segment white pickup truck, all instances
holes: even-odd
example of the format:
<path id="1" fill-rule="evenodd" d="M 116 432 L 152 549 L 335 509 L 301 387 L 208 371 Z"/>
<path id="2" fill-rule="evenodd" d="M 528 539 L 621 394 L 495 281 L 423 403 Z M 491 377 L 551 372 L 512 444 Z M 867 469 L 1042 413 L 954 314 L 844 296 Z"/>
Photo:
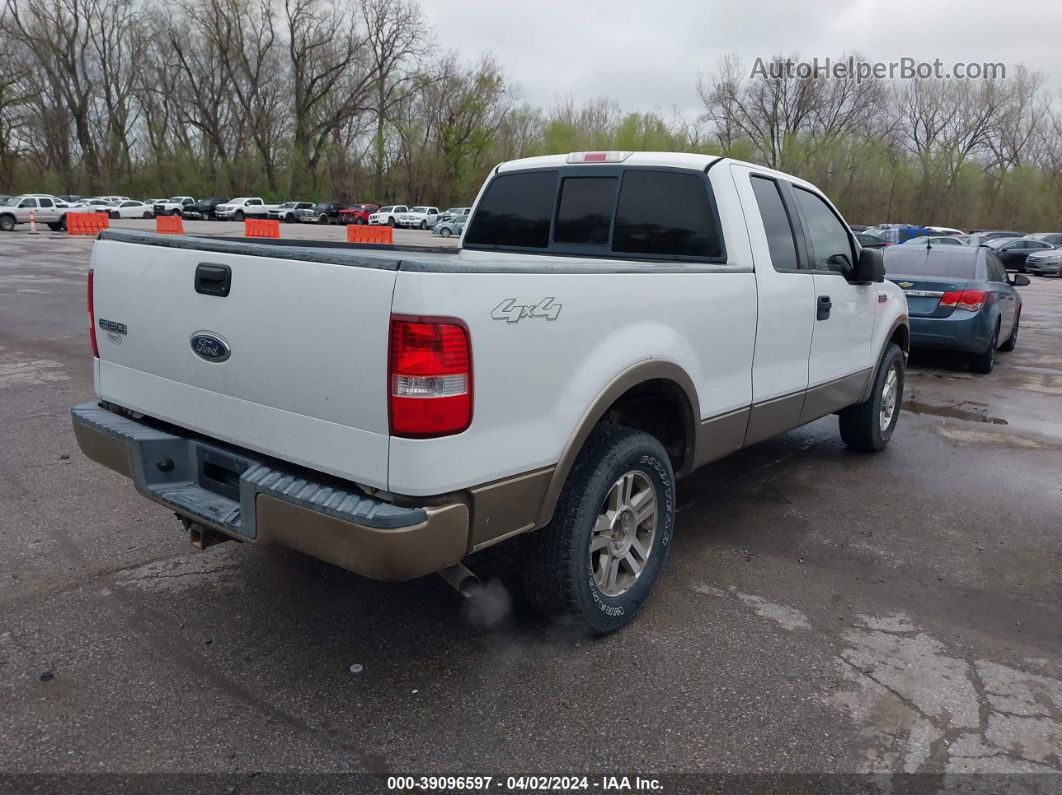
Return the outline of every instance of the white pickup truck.
<path id="1" fill-rule="evenodd" d="M 214 212 L 216 217 L 221 220 L 234 220 L 240 223 L 248 217 L 253 218 L 266 219 L 271 211 L 278 211 L 281 204 L 265 204 L 261 197 L 237 197 L 215 207 Z"/>
<path id="2" fill-rule="evenodd" d="M 501 164 L 491 173 L 475 203 L 460 252 L 405 247 L 176 237 L 106 229 L 95 244 L 88 284 L 97 399 L 73 408 L 74 429 L 84 454 L 132 479 L 140 493 L 178 513 L 200 547 L 228 539 L 290 547 L 369 577 L 399 581 L 438 571 L 462 592 L 470 589 L 469 555 L 503 541 L 512 546 L 529 601 L 547 614 L 569 614 L 597 634 L 626 624 L 651 593 L 674 533 L 677 479 L 717 458 L 831 413 L 838 413 L 841 438 L 857 450 L 881 450 L 898 423 L 909 337 L 906 300 L 898 287 L 884 280 L 881 253 L 860 247 L 833 205 L 811 185 L 788 175 L 729 159 L 691 154 L 603 152 L 533 158 Z"/>

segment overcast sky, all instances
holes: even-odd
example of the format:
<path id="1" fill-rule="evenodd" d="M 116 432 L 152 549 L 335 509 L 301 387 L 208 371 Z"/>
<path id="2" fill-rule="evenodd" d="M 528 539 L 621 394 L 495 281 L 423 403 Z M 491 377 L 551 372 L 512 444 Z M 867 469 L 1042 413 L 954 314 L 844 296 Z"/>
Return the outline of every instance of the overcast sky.
<path id="1" fill-rule="evenodd" d="M 802 61 L 855 52 L 872 61 L 891 61 L 906 56 L 928 61 L 1003 62 L 1012 70 L 1020 63 L 1046 74 L 1053 94 L 1062 84 L 1062 4 L 1055 0 L 869 0 L 810 0 L 781 2 L 764 0 L 567 0 L 429 0 L 421 5 L 434 27 L 441 48 L 458 51 L 466 60 L 491 51 L 529 101 L 548 107 L 568 94 L 579 100 L 608 95 L 616 99 L 624 109 L 658 110 L 667 115 L 673 106 L 693 116 L 700 111 L 696 85 L 698 71 L 709 77 L 722 54 L 735 53 L 749 70 L 757 58 L 799 50 Z"/>

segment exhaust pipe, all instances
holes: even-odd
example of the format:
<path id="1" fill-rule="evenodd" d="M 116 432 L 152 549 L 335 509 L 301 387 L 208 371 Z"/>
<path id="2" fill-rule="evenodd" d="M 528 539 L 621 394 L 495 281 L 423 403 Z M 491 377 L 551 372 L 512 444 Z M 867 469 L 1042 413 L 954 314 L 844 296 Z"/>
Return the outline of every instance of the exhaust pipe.
<path id="1" fill-rule="evenodd" d="M 447 583 L 465 598 L 472 597 L 480 587 L 480 582 L 477 576 L 460 562 L 437 572 Z"/>

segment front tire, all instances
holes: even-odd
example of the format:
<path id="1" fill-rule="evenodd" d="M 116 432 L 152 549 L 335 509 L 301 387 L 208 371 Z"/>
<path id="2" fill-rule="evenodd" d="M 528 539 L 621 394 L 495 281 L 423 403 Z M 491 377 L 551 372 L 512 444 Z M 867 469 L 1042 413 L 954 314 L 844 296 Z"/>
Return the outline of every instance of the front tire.
<path id="1" fill-rule="evenodd" d="M 323 213 L 318 216 L 318 223 L 323 225 L 329 223 L 329 219 L 327 214 Z"/>
<path id="2" fill-rule="evenodd" d="M 120 214 L 116 211 L 112 211 L 108 213 L 110 219 L 115 220 L 121 219 L 120 218 Z"/>
<path id="3" fill-rule="evenodd" d="M 389 218 L 388 219 L 387 224 L 392 227 L 395 227 L 396 223 L 395 224 L 395 220 L 393 217 Z"/>
<path id="4" fill-rule="evenodd" d="M 903 351 L 894 343 L 889 343 L 875 374 L 871 394 L 867 400 L 848 407 L 839 412 L 839 427 L 841 436 L 846 445 L 854 449 L 875 452 L 882 450 L 886 447 L 896 427 L 902 402 L 905 373 L 905 361 Z"/>
<path id="5" fill-rule="evenodd" d="M 16 222 L 14 217 L 10 215 L 0 216 L 0 230 L 7 232 L 13 231 L 16 225 Z"/>
<path id="6" fill-rule="evenodd" d="M 243 222 L 245 219 L 245 214 L 239 210 L 234 213 L 233 218 L 236 222 Z"/>
<path id="7" fill-rule="evenodd" d="M 642 431 L 602 423 L 591 433 L 567 479 L 549 525 L 520 539 L 524 546 L 523 586 L 531 605 L 548 617 L 567 617 L 592 634 L 604 636 L 628 624 L 648 598 L 663 567 L 674 526 L 675 506 L 675 479 L 670 460 L 658 439 Z"/>

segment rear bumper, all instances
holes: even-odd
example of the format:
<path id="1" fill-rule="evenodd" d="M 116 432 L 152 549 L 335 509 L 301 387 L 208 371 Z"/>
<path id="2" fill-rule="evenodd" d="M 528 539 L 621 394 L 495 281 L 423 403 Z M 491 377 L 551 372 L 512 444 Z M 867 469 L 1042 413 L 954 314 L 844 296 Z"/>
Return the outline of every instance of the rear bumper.
<path id="1" fill-rule="evenodd" d="M 175 512 L 180 516 L 241 541 L 286 546 L 367 577 L 384 580 L 405 580 L 434 572 L 461 561 L 469 545 L 469 507 L 462 502 L 418 507 L 402 507 L 370 497 L 351 485 L 337 485 L 244 450 L 125 417 L 90 402 L 72 408 L 72 421 L 78 444 L 87 457 L 131 479 L 139 493 Z"/>
<path id="2" fill-rule="evenodd" d="M 973 313 L 956 310 L 951 316 L 940 318 L 910 317 L 911 347 L 928 348 L 974 353 L 983 353 L 987 348 L 996 323 L 993 316 L 984 311 Z"/>

